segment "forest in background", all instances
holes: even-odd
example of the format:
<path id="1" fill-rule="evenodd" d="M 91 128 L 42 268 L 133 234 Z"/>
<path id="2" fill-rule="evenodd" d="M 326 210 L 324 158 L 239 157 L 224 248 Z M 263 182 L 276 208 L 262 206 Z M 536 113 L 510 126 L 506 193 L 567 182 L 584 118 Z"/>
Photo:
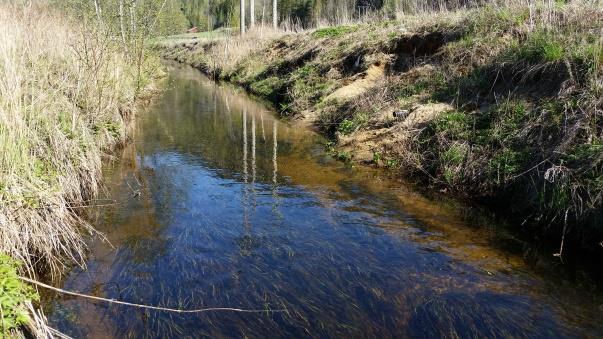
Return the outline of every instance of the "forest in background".
<path id="1" fill-rule="evenodd" d="M 468 0 L 277 0 L 278 16 L 279 25 L 289 28 L 297 28 L 302 29 L 327 25 L 342 24 L 369 18 L 393 19 L 402 14 L 414 14 L 423 12 L 452 10 L 462 8 L 469 8 L 498 1 Z M 196 26 L 201 30 L 208 31 L 223 27 L 239 27 L 239 0 L 180 0 L 182 11 L 192 26 Z M 256 20 L 259 24 L 268 24 L 273 21 L 272 10 L 273 0 L 256 0 L 254 6 L 254 12 Z M 247 18 L 250 14 L 250 1 L 246 1 Z"/>

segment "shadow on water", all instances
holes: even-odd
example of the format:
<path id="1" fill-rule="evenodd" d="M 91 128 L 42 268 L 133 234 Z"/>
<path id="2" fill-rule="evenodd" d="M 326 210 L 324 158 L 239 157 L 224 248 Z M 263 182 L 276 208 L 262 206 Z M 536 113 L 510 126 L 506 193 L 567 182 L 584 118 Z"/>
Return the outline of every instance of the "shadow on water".
<path id="1" fill-rule="evenodd" d="M 248 314 L 219 312 L 183 315 L 123 307 L 56 295 L 48 296 L 50 322 L 74 337 L 205 337 L 563 337 L 603 335 L 600 294 L 586 292 L 534 273 L 520 255 L 491 245 L 502 232 L 495 226 L 468 227 L 457 207 L 429 200 L 378 171 L 349 169 L 324 154 L 319 135 L 281 123 L 261 105 L 234 88 L 217 85 L 188 67 L 170 66 L 170 88 L 139 118 L 133 143 L 124 149 L 119 161 L 105 165 L 109 197 L 122 203 L 95 212 L 91 219 L 108 240 L 93 239 L 86 270 L 75 268 L 59 283 L 63 288 L 126 301 L 177 308 L 234 307 L 253 309 L 287 309 L 285 313 Z"/>

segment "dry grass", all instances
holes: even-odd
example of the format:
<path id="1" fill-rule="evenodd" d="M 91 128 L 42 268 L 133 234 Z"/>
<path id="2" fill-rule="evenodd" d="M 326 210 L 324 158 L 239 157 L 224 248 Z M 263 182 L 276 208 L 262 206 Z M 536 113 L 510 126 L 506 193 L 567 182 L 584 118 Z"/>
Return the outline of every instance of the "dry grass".
<path id="1" fill-rule="evenodd" d="M 269 29 L 259 29 L 250 31 L 244 36 L 236 36 L 229 39 L 224 39 L 220 40 L 214 45 L 206 51 L 206 57 L 211 60 L 213 72 L 228 72 L 233 71 L 236 65 L 237 65 L 251 54 L 266 47 L 269 42 L 273 39 L 282 36 L 282 32 Z"/>
<path id="2" fill-rule="evenodd" d="M 288 33 L 284 30 L 277 30 L 264 26 L 259 26 L 247 32 L 243 37 L 226 31 L 222 31 L 217 33 L 209 32 L 193 34 L 186 34 L 169 37 L 165 39 L 157 41 L 156 46 L 162 50 L 167 51 L 183 51 L 169 56 L 169 57 L 203 69 L 207 73 L 218 77 L 223 73 L 230 73 L 234 71 L 236 66 L 251 55 L 266 48 L 270 42 Z M 199 54 L 186 53 L 201 47 L 204 52 Z"/>
<path id="3" fill-rule="evenodd" d="M 88 202 L 94 197 L 99 188 L 101 160 L 103 153 L 125 138 L 127 125 L 135 99 L 136 79 L 132 67 L 106 36 L 68 20 L 51 8 L 40 5 L 23 6 L 0 3 L 0 251 L 23 262 L 28 275 L 35 276 L 37 269 L 46 269 L 55 274 L 70 262 L 81 263 L 85 248 L 82 234 L 95 232 L 77 213 Z"/>

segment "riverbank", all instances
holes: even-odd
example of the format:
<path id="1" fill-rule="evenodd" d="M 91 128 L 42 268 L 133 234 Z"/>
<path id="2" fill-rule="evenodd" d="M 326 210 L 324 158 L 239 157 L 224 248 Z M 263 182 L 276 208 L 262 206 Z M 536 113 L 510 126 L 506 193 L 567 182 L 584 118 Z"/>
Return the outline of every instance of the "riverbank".
<path id="1" fill-rule="evenodd" d="M 253 32 L 243 38 L 193 35 L 165 39 L 155 44 L 164 57 L 192 65 L 215 78 L 239 84 L 252 93 L 272 102 L 283 116 L 299 123 L 314 126 L 334 139 L 333 152 L 342 160 L 389 167 L 443 191 L 487 204 L 519 222 L 524 229 L 539 235 L 546 234 L 558 239 L 567 234 L 565 241 L 579 243 L 582 248 L 601 252 L 601 210 L 603 193 L 602 94 L 601 11 L 592 5 L 575 3 L 570 5 L 495 8 L 491 7 L 451 13 L 405 17 L 400 20 L 325 28 L 294 34 L 270 34 Z"/>
<path id="2" fill-rule="evenodd" d="M 4 298 L 0 303 L 2 313 L 1 332 L 5 335 L 13 335 L 23 326 L 29 327 L 32 335 L 43 337 L 50 335 L 43 327 L 43 317 L 37 325 L 28 317 L 34 313 L 31 302 L 37 295 L 16 278 L 18 273 L 33 278 L 40 276 L 57 276 L 65 268 L 74 264 L 82 264 L 86 249 L 85 236 L 98 234 L 83 217 L 85 207 L 104 203 L 94 199 L 101 188 L 101 160 L 127 140 L 129 126 L 136 112 L 137 105 L 148 98 L 154 92 L 162 72 L 158 57 L 148 57 L 136 64 L 95 25 L 89 25 L 70 19 L 50 5 L 40 4 L 27 6 L 2 4 L 0 9 L 0 122 L 0 267 L 5 277 L 0 286 Z"/>

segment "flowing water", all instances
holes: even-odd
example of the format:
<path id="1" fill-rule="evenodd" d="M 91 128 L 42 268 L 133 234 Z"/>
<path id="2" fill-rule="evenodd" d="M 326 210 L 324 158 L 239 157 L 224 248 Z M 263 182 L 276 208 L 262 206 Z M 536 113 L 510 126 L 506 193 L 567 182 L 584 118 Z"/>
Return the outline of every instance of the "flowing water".
<path id="1" fill-rule="evenodd" d="M 601 295 L 562 279 L 547 278 L 528 265 L 519 251 L 509 251 L 499 244 L 514 241 L 485 219 L 477 226 L 468 224 L 462 207 L 426 198 L 381 171 L 350 168 L 325 154 L 323 140 L 312 132 L 277 121 L 269 110 L 237 89 L 213 83 L 191 68 L 171 65 L 168 90 L 138 118 L 134 139 L 119 158 L 106 165 L 107 194 L 114 203 L 106 204 L 90 217 L 106 238 L 91 240 L 87 269 L 74 268 L 59 284 L 65 289 L 142 304 L 185 309 L 224 307 L 267 310 L 258 314 L 222 311 L 182 314 L 134 308 L 60 295 L 47 295 L 50 324 L 73 337 L 533 337 L 598 337 L 603 335 L 603 301 Z"/>

